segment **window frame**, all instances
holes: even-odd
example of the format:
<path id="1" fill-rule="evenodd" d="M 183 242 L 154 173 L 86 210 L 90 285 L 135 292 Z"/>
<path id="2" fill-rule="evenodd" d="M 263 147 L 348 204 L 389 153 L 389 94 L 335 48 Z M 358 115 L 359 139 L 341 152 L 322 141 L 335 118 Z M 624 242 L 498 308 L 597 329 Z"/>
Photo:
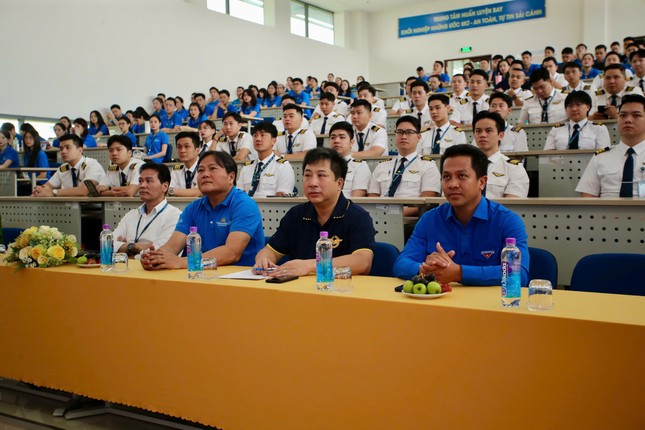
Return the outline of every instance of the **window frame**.
<path id="1" fill-rule="evenodd" d="M 335 18 L 335 14 L 334 12 L 305 2 L 300 0 L 290 0 L 290 7 L 293 3 L 297 3 L 304 7 L 304 17 L 305 33 L 304 37 L 313 40 L 326 44 L 335 45 L 336 39 Z M 310 24 L 309 20 L 310 18 L 310 8 L 313 8 L 330 15 L 332 19 L 332 39 L 330 43 L 326 41 L 310 37 L 310 32 L 309 28 Z M 300 34 L 294 33 L 290 27 L 291 34 L 295 35 L 300 36 Z M 290 12 L 290 19 L 294 18 L 293 17 Z"/>

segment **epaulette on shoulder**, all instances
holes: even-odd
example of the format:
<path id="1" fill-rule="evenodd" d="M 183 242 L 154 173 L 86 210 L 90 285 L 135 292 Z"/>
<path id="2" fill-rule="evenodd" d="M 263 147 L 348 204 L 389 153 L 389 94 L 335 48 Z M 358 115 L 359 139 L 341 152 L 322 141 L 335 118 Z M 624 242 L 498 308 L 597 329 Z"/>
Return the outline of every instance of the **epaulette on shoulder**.
<path id="1" fill-rule="evenodd" d="M 591 85 L 588 84 L 583 86 L 583 90 L 587 91 L 591 89 Z"/>
<path id="2" fill-rule="evenodd" d="M 312 118 L 314 120 L 320 119 L 321 117 L 322 116 L 318 113 L 315 113 Z"/>
<path id="3" fill-rule="evenodd" d="M 137 167 L 138 166 L 134 163 L 133 162 L 130 166 L 130 170 L 135 170 Z"/>
<path id="4" fill-rule="evenodd" d="M 570 91 L 568 90 L 562 89 L 561 92 L 563 94 L 570 94 Z"/>
<path id="5" fill-rule="evenodd" d="M 83 162 L 81 165 L 81 170 L 85 170 L 87 166 L 86 162 Z"/>
<path id="6" fill-rule="evenodd" d="M 223 136 L 217 141 L 221 142 L 225 142 L 227 141 L 226 136 Z"/>
<path id="7" fill-rule="evenodd" d="M 336 118 L 343 117 L 342 115 L 336 112 L 333 112 L 331 116 L 333 117 L 331 118 Z"/>
<path id="8" fill-rule="evenodd" d="M 302 128 L 301 131 L 303 133 L 307 132 L 308 129 L 306 128 Z"/>
<path id="9" fill-rule="evenodd" d="M 601 79 L 605 78 L 604 77 L 604 72 L 602 72 L 597 76 Z"/>
<path id="10" fill-rule="evenodd" d="M 464 105 L 468 103 L 468 100 L 466 99 L 462 99 L 458 102 L 462 105 Z"/>
<path id="11" fill-rule="evenodd" d="M 461 132 L 465 132 L 463 131 L 465 130 L 459 127 L 454 127 L 455 131 Z"/>
<path id="12" fill-rule="evenodd" d="M 624 89 L 626 90 L 624 91 L 631 92 L 636 88 L 633 86 L 628 86 Z"/>
<path id="13" fill-rule="evenodd" d="M 378 107 L 375 107 L 373 110 L 373 111 L 378 112 L 382 109 Z"/>
<path id="14" fill-rule="evenodd" d="M 249 160 L 245 162 L 244 165 L 244 166 L 248 166 L 253 164 L 256 161 L 254 160 Z"/>
<path id="15" fill-rule="evenodd" d="M 412 109 L 407 109 L 406 108 L 405 113 L 412 113 Z"/>
<path id="16" fill-rule="evenodd" d="M 109 171 L 113 172 L 118 170 L 118 166 L 116 165 L 111 165 L 108 167 L 108 171 Z"/>
<path id="17" fill-rule="evenodd" d="M 516 132 L 518 132 L 522 130 L 522 127 L 518 125 L 517 125 L 513 127 L 512 126 L 511 131 Z"/>
<path id="18" fill-rule="evenodd" d="M 285 158 L 281 156 L 281 157 L 276 160 L 277 163 L 279 163 L 283 164 L 287 162 L 288 160 Z"/>
<path id="19" fill-rule="evenodd" d="M 180 170 L 185 166 L 182 164 L 176 164 L 173 166 L 173 170 Z"/>
<path id="20" fill-rule="evenodd" d="M 238 135 L 238 139 L 242 138 L 247 133 L 243 132 L 240 132 Z"/>
<path id="21" fill-rule="evenodd" d="M 393 160 L 393 158 L 389 157 L 391 158 L 388 158 L 379 162 L 379 164 L 387 162 Z"/>
<path id="22" fill-rule="evenodd" d="M 528 97 L 525 101 L 526 101 L 530 100 L 534 98 L 534 96 L 532 96 Z"/>
<path id="23" fill-rule="evenodd" d="M 563 123 L 557 123 L 552 126 L 556 128 L 562 127 L 566 124 Z"/>
<path id="24" fill-rule="evenodd" d="M 591 123 L 596 126 L 600 126 L 604 125 L 603 123 L 595 121 L 592 121 Z"/>
<path id="25" fill-rule="evenodd" d="M 365 161 L 361 159 L 353 159 L 352 161 L 356 163 L 364 163 Z"/>
<path id="26" fill-rule="evenodd" d="M 406 100 L 405 96 L 403 96 L 399 98 L 400 103 L 401 102 L 405 102 Z"/>
<path id="27" fill-rule="evenodd" d="M 285 135 L 285 131 L 279 131 L 277 135 L 279 136 L 283 136 Z"/>
<path id="28" fill-rule="evenodd" d="M 66 164 L 61 165 L 59 169 L 61 172 L 65 172 L 69 170 L 69 164 L 66 163 Z"/>
<path id="29" fill-rule="evenodd" d="M 433 160 L 430 156 L 426 155 L 421 157 L 421 160 L 426 161 L 433 161 Z"/>
<path id="30" fill-rule="evenodd" d="M 514 165 L 518 165 L 522 162 L 521 161 L 514 159 L 510 159 L 506 160 L 507 162 L 508 163 Z"/>
<path id="31" fill-rule="evenodd" d="M 372 130 L 375 132 L 379 131 L 382 128 L 377 125 L 375 125 L 371 127 L 371 131 Z"/>
<path id="32" fill-rule="evenodd" d="M 595 94 L 597 95 L 601 95 L 605 94 L 605 90 L 603 88 L 599 88 L 601 89 L 596 90 Z"/>
<path id="33" fill-rule="evenodd" d="M 612 148 L 608 147 L 605 147 L 605 148 L 600 149 L 596 151 L 595 150 L 595 155 L 598 155 L 608 151 Z"/>

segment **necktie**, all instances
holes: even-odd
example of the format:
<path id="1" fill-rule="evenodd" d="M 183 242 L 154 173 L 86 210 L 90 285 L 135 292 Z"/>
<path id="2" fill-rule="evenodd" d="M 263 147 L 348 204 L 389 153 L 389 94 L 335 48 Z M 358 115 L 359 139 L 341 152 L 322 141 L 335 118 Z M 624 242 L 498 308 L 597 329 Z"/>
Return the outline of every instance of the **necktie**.
<path id="1" fill-rule="evenodd" d="M 121 172 L 120 175 L 120 185 L 123 186 L 127 186 L 127 177 L 125 173 Z"/>
<path id="2" fill-rule="evenodd" d="M 434 142 L 433 140 L 432 150 L 432 154 L 439 154 L 440 152 L 440 144 L 441 130 L 442 129 L 438 128 L 435 131 Z"/>
<path id="3" fill-rule="evenodd" d="M 185 183 L 186 189 L 191 189 L 192 185 L 192 181 L 194 173 L 192 171 L 188 170 L 186 170 L 185 173 Z"/>
<path id="4" fill-rule="evenodd" d="M 473 121 L 474 123 L 474 119 L 477 113 L 477 102 L 473 102 L 473 114 L 472 112 L 473 117 Z"/>
<path id="5" fill-rule="evenodd" d="M 611 103 L 610 101 L 611 106 L 617 107 L 617 94 L 616 96 L 615 94 L 611 96 Z"/>
<path id="6" fill-rule="evenodd" d="M 641 78 L 639 81 L 639 86 L 644 93 L 645 93 L 645 78 Z"/>
<path id="7" fill-rule="evenodd" d="M 633 183 L 634 163 L 634 159 L 632 155 L 635 154 L 635 150 L 631 147 L 626 151 L 627 157 L 624 164 L 624 166 L 621 187 L 619 197 L 633 197 Z"/>
<path id="8" fill-rule="evenodd" d="M 249 192 L 248 195 L 252 197 L 255 193 L 259 184 L 261 172 L 262 172 L 262 167 L 263 163 L 259 162 L 255 169 L 254 174 L 252 178 L 252 188 Z"/>
<path id="9" fill-rule="evenodd" d="M 321 134 L 323 134 L 324 136 L 326 129 L 326 124 L 328 119 L 325 115 L 324 119 L 321 129 Z"/>
<path id="10" fill-rule="evenodd" d="M 237 152 L 236 149 L 236 142 L 234 141 L 229 141 L 229 147 L 230 155 L 233 157 L 235 157 Z"/>
<path id="11" fill-rule="evenodd" d="M 550 97 L 545 100 L 544 104 L 542 104 L 542 109 L 541 122 L 543 123 L 547 123 L 549 122 L 548 113 L 548 108 L 551 97 Z"/>
<path id="12" fill-rule="evenodd" d="M 388 191 L 387 196 L 389 197 L 393 197 L 401 181 L 401 179 L 405 166 L 406 161 L 407 161 L 405 157 L 402 157 L 399 166 L 396 171 L 394 175 L 394 179 L 393 179 Z"/>
<path id="13" fill-rule="evenodd" d="M 364 133 L 360 132 L 358 134 L 358 145 L 359 151 L 363 151 L 364 149 Z"/>
<path id="14" fill-rule="evenodd" d="M 423 113 L 419 112 L 417 114 L 420 126 L 421 126 L 422 122 L 422 114 Z"/>
<path id="15" fill-rule="evenodd" d="M 293 152 L 293 137 L 290 133 L 287 137 L 288 137 L 287 152 L 288 154 L 292 154 Z"/>
<path id="16" fill-rule="evenodd" d="M 78 178 L 76 172 L 76 168 L 73 167 L 71 170 L 72 181 L 73 187 L 77 187 L 78 185 Z"/>
<path id="17" fill-rule="evenodd" d="M 579 136 L 580 128 L 578 124 L 575 124 L 573 128 L 573 133 L 570 139 L 569 144 L 569 148 L 567 149 L 579 149 Z"/>

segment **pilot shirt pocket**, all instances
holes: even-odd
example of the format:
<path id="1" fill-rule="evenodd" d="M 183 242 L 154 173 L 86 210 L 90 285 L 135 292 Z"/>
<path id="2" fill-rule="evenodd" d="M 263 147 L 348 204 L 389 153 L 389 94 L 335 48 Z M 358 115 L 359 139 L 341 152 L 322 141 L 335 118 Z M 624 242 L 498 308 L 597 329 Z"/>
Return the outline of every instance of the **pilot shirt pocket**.
<path id="1" fill-rule="evenodd" d="M 611 164 L 600 164 L 599 162 L 598 169 L 598 175 L 601 177 L 607 177 L 607 176 L 611 177 L 616 176 L 620 182 L 622 178 L 622 174 L 623 166 L 622 162 L 620 166 L 615 163 Z"/>
<path id="2" fill-rule="evenodd" d="M 402 182 L 409 183 L 414 184 L 412 183 L 417 183 L 420 181 L 421 175 L 419 170 L 412 170 L 408 169 L 403 173 L 402 178 Z"/>
<path id="3" fill-rule="evenodd" d="M 391 172 L 389 171 L 383 171 L 378 175 L 376 180 L 378 181 L 379 185 L 380 188 L 382 192 L 386 192 L 388 189 L 391 179 Z"/>
<path id="4" fill-rule="evenodd" d="M 580 136 L 579 141 L 579 149 L 596 149 L 596 140 L 594 136 Z"/>
<path id="5" fill-rule="evenodd" d="M 262 177 L 261 182 L 264 184 L 268 186 L 274 186 L 277 182 L 277 178 L 275 174 L 273 173 L 265 173 Z"/>
<path id="6" fill-rule="evenodd" d="M 504 194 L 504 190 L 508 182 L 508 177 L 504 174 L 501 176 L 497 176 L 494 171 L 488 175 L 488 179 L 486 185 L 486 197 L 502 197 Z"/>

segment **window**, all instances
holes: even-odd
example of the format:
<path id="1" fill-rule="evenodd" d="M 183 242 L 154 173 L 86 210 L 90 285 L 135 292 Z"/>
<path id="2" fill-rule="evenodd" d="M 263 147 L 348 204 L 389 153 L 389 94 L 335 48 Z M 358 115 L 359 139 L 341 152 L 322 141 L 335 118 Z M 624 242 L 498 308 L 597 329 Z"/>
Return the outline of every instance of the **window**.
<path id="1" fill-rule="evenodd" d="M 297 35 L 305 37 L 329 44 L 334 44 L 334 16 L 332 12 L 298 1 L 291 1 L 291 33 Z"/>
<path id="2" fill-rule="evenodd" d="M 207 8 L 214 11 L 263 25 L 264 23 L 264 0 L 207 0 Z"/>

